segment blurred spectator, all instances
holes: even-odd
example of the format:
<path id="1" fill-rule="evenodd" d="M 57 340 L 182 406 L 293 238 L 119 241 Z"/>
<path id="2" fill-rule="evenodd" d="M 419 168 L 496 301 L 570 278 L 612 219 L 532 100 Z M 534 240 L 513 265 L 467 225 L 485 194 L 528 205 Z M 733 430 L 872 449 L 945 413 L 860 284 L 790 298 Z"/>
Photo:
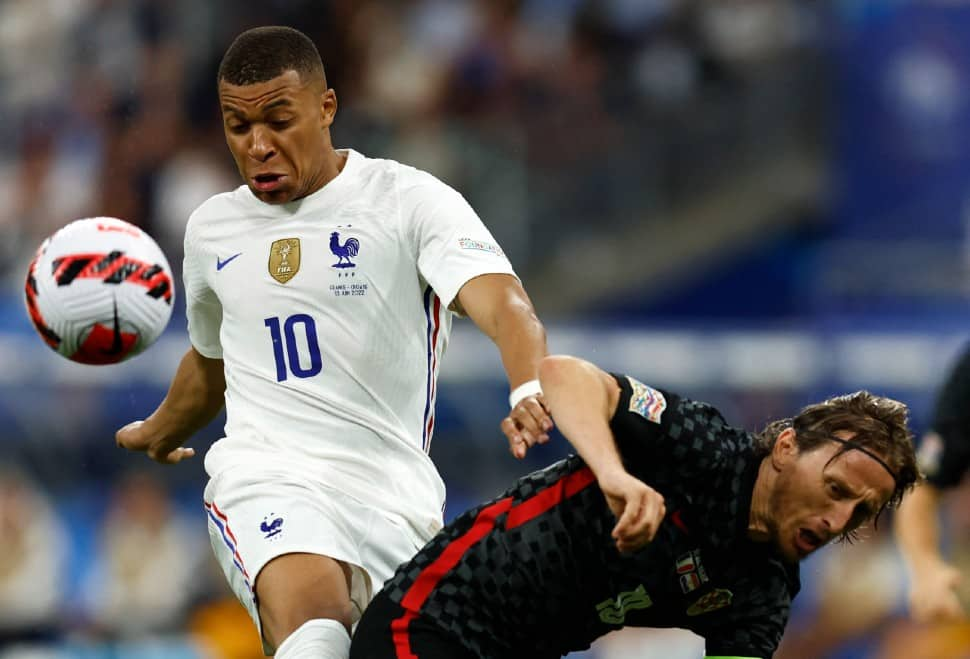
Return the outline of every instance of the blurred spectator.
<path id="1" fill-rule="evenodd" d="M 875 654 L 879 659 L 967 659 L 970 655 L 970 628 L 965 624 L 955 623 L 935 625 L 925 625 L 904 621 L 900 621 L 888 629 Z"/>
<path id="2" fill-rule="evenodd" d="M 0 112 L 4 117 L 4 125 L 0 127 L 0 137 L 7 144 L 25 116 L 34 112 L 48 110 L 60 103 L 66 102 L 70 88 L 70 63 L 73 30 L 89 9 L 89 2 L 85 0 L 66 2 L 59 0 L 6 0 L 0 4 Z"/>
<path id="3" fill-rule="evenodd" d="M 154 219 L 153 234 L 173 265 L 179 267 L 186 221 L 192 211 L 208 198 L 218 193 L 234 189 L 241 183 L 234 170 L 221 135 L 203 131 L 194 132 L 188 131 L 183 138 L 184 146 L 170 158 L 163 160 L 157 172 L 153 203 L 150 211 Z"/>
<path id="4" fill-rule="evenodd" d="M 212 655 L 213 659 L 263 659 L 264 655 L 261 640 L 246 610 L 234 596 L 224 596 L 201 604 L 192 613 L 189 623 L 189 630 L 199 645 Z M 227 591 L 220 573 L 219 578 L 221 590 Z M 214 560 L 213 566 L 218 567 Z"/>
<path id="5" fill-rule="evenodd" d="M 24 473 L 4 467 L 0 469 L 0 582 L 0 646 L 21 642 L 52 639 L 61 635 L 66 561 L 68 557 L 68 536 L 62 523 L 55 513 L 46 497 Z"/>
<path id="6" fill-rule="evenodd" d="M 194 525 L 176 510 L 161 482 L 147 472 L 134 472 L 124 477 L 112 493 L 108 512 L 101 529 L 100 542 L 94 564 L 84 580 L 85 598 L 93 632 L 111 638 L 122 638 L 169 633 L 181 630 L 193 602 L 206 582 L 201 577 L 205 559 L 208 555 L 205 538 L 196 533 Z"/>

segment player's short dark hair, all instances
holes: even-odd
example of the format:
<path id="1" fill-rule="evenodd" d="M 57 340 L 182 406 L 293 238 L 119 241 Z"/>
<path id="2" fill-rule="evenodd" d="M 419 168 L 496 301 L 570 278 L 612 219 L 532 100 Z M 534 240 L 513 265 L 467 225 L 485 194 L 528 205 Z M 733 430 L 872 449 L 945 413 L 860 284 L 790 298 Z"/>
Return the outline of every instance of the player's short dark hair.
<path id="1" fill-rule="evenodd" d="M 809 452 L 829 442 L 836 431 L 849 431 L 855 433 L 852 442 L 842 445 L 832 459 L 857 446 L 880 457 L 893 473 L 896 485 L 887 505 L 895 506 L 901 501 L 903 494 L 921 480 L 914 449 L 913 435 L 908 425 L 908 409 L 905 404 L 889 398 L 877 396 L 867 391 L 859 391 L 854 393 L 830 398 L 822 402 L 805 407 L 795 417 L 773 421 L 756 437 L 755 452 L 762 458 L 770 453 L 780 433 L 788 428 L 794 428 L 796 442 L 801 452 Z"/>
<path id="2" fill-rule="evenodd" d="M 264 26 L 248 30 L 237 36 L 224 55 L 218 70 L 218 80 L 234 85 L 248 85 L 268 81 L 290 70 L 296 71 L 304 82 L 318 77 L 326 83 L 325 71 L 320 54 L 312 40 L 305 34 L 293 28 L 284 26 Z"/>

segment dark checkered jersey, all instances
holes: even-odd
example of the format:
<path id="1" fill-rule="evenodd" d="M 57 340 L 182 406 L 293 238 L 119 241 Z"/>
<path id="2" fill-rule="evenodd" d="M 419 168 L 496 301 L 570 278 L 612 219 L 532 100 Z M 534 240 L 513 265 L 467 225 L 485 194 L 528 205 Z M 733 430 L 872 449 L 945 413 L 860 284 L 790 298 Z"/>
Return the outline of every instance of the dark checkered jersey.
<path id="1" fill-rule="evenodd" d="M 615 376 L 622 392 L 611 426 L 628 471 L 664 494 L 667 515 L 653 542 L 635 554 L 621 556 L 609 534 L 616 522 L 588 467 L 576 455 L 524 477 L 500 497 L 456 518 L 390 580 L 385 589 L 395 603 L 435 624 L 482 658 L 495 659 L 556 657 L 588 647 L 594 639 L 623 626 L 688 628 L 705 638 L 708 655 L 768 657 L 775 651 L 787 620 L 791 600 L 799 590 L 798 566 L 784 563 L 766 544 L 752 543 L 746 536 L 751 496 L 759 462 L 752 454 L 752 435 L 729 426 L 714 407 L 647 386 L 628 376 Z"/>

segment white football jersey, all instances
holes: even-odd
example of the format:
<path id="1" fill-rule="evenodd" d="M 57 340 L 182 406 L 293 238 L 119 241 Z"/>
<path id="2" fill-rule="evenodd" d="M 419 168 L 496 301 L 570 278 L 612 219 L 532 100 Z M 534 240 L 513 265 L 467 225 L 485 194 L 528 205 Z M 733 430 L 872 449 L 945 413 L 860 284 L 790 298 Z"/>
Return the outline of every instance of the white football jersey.
<path id="1" fill-rule="evenodd" d="M 258 200 L 245 185 L 209 199 L 192 214 L 186 228 L 184 273 L 190 341 L 200 354 L 225 360 L 227 420 L 225 435 L 206 454 L 206 469 L 211 476 L 235 464 L 270 470 L 300 470 L 354 497 L 407 520 L 424 536 L 440 524 L 445 488 L 428 454 L 434 425 L 436 386 L 453 314 L 448 308 L 465 282 L 487 272 L 515 275 L 509 262 L 479 218 L 460 194 L 429 174 L 390 160 L 370 159 L 350 149 L 343 171 L 316 193 L 288 204 L 272 205 Z"/>

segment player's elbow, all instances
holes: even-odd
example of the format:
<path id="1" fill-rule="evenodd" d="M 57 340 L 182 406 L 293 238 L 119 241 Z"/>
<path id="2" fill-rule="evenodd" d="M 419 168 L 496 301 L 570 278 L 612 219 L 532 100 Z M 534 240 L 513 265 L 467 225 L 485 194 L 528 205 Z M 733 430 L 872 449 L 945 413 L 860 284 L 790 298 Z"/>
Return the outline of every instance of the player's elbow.
<path id="1" fill-rule="evenodd" d="M 567 386 L 577 380 L 587 364 L 578 358 L 566 355 L 551 355 L 543 358 L 539 365 L 539 380 L 544 392 L 552 389 Z"/>
<path id="2" fill-rule="evenodd" d="M 540 362 L 538 372 L 540 381 L 543 386 L 551 385 L 556 382 L 561 380 L 563 376 L 563 371 L 568 367 L 567 365 L 571 358 L 563 355 L 550 355 L 544 357 Z"/>

